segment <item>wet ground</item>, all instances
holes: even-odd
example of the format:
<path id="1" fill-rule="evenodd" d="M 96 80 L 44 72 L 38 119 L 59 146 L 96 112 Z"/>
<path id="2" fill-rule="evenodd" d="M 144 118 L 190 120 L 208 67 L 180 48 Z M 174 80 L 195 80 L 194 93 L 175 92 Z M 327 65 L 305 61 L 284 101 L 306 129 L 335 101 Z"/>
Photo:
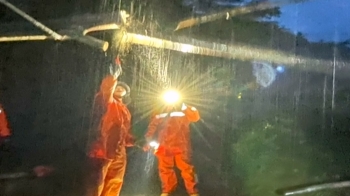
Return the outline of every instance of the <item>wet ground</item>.
<path id="1" fill-rule="evenodd" d="M 95 185 L 89 184 L 86 180 L 92 169 L 89 165 L 87 159 L 84 154 L 78 151 L 69 150 L 69 152 L 65 151 L 53 161 L 50 163 L 57 169 L 52 175 L 41 178 L 28 178 L 4 181 L 0 181 L 0 195 L 3 196 L 88 196 L 91 194 L 85 193 Z M 152 168 L 147 174 L 144 170 L 146 155 L 145 153 L 136 149 L 131 149 L 128 153 L 128 165 L 123 188 L 121 196 L 156 196 L 160 195 L 160 182 L 158 177 L 157 164 L 156 159 Z M 208 174 L 213 177 L 208 179 L 208 175 L 198 167 L 197 171 L 199 174 L 199 182 L 203 181 L 199 187 L 202 196 L 225 195 L 219 191 L 221 191 L 219 184 L 215 179 L 215 174 Z M 29 162 L 34 162 L 35 158 L 33 156 L 32 159 L 27 158 L 27 162 L 21 159 L 21 163 L 17 164 L 17 168 L 12 168 L 8 170 L 4 170 L 4 166 L 0 167 L 2 168 L 1 173 L 5 173 L 2 171 L 29 171 L 30 166 Z M 185 196 L 187 195 L 181 178 L 179 178 L 179 185 L 178 190 L 172 196 Z M 15 160 L 13 155 L 11 160 Z"/>

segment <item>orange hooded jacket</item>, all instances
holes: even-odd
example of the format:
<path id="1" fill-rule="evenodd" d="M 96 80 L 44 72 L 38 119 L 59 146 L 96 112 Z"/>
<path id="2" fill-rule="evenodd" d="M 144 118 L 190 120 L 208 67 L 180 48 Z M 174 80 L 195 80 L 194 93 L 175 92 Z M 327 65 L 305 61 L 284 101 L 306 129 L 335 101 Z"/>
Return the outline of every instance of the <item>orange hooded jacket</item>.
<path id="1" fill-rule="evenodd" d="M 157 154 L 162 155 L 171 155 L 179 153 L 184 153 L 188 154 L 192 152 L 191 148 L 190 135 L 190 122 L 197 122 L 200 118 L 199 112 L 195 107 L 187 106 L 185 110 L 179 111 L 175 111 L 168 113 L 159 113 L 156 115 L 154 115 L 148 127 L 148 131 L 145 135 L 146 140 L 149 142 L 152 140 L 155 134 L 159 134 L 156 137 L 159 144 L 160 144 L 158 149 Z"/>
<path id="2" fill-rule="evenodd" d="M 108 159 L 113 159 L 116 157 L 116 153 L 121 151 L 125 146 L 130 146 L 133 141 L 133 137 L 130 132 L 131 116 L 129 111 L 126 106 L 121 101 L 114 98 L 113 95 L 115 88 L 117 85 L 117 80 L 112 76 L 107 76 L 102 82 L 100 87 L 100 91 L 96 94 L 93 112 L 93 131 L 97 131 L 97 140 L 95 141 L 89 154 L 90 157 Z"/>

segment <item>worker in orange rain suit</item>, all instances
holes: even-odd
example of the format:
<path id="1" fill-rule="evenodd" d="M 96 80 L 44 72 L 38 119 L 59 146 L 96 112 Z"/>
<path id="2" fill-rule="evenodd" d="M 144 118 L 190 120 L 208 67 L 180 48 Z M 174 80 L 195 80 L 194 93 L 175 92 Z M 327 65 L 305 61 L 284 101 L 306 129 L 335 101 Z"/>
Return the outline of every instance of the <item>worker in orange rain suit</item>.
<path id="1" fill-rule="evenodd" d="M 172 106 L 171 107 L 167 106 L 164 113 L 159 113 L 153 116 L 148 128 L 148 132 L 144 135 L 148 143 L 143 150 L 149 150 L 150 148 L 149 144 L 152 140 L 154 135 L 158 133 L 158 140 L 159 146 L 155 153 L 158 159 L 158 164 L 159 174 L 162 184 L 162 192 L 161 196 L 167 196 L 175 190 L 177 185 L 177 181 L 175 172 L 173 168 L 175 164 L 180 171 L 187 191 L 190 196 L 198 196 L 197 183 L 197 177 L 194 170 L 194 167 L 191 162 L 192 150 L 190 140 L 190 122 L 197 122 L 200 118 L 199 113 L 196 108 L 182 104 L 181 111 Z"/>
<path id="2" fill-rule="evenodd" d="M 134 139 L 130 132 L 131 115 L 125 104 L 123 104 L 122 98 L 129 93 L 130 89 L 125 83 L 116 81 L 121 72 L 121 66 L 117 64 L 117 70 L 113 75 L 115 76 L 108 76 L 103 79 L 100 89 L 95 98 L 95 104 L 94 108 L 98 108 L 93 112 L 96 114 L 100 114 L 98 119 L 93 119 L 93 121 L 98 121 L 96 128 L 99 132 L 99 135 L 93 145 L 89 155 L 92 159 L 97 160 L 97 168 L 98 166 L 101 172 L 98 184 L 97 196 L 119 196 L 122 187 L 126 166 L 126 151 L 125 147 L 129 147 L 133 146 Z"/>
<path id="3" fill-rule="evenodd" d="M 8 122 L 5 111 L 4 110 L 1 104 L 0 106 L 0 146 L 2 146 L 5 142 L 9 140 L 9 138 L 11 135 L 10 128 L 9 130 Z"/>

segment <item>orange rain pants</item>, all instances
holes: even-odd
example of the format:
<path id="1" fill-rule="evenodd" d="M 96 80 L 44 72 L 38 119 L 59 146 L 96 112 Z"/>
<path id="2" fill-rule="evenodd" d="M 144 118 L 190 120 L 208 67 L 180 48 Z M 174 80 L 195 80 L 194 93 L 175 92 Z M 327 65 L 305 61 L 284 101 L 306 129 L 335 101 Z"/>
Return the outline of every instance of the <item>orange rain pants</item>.
<path id="1" fill-rule="evenodd" d="M 98 195 L 101 196 L 119 196 L 123 183 L 123 178 L 125 173 L 126 167 L 126 152 L 124 147 L 123 150 L 119 151 L 115 159 L 111 160 L 103 160 L 103 162 L 101 166 L 101 171 L 99 180 L 98 185 Z"/>
<path id="2" fill-rule="evenodd" d="M 194 194 L 198 193 L 197 187 L 197 177 L 195 173 L 194 166 L 192 165 L 189 157 L 184 155 L 185 154 L 176 154 L 174 155 L 157 155 L 158 159 L 158 164 L 159 174 L 162 184 L 162 192 L 165 193 L 172 193 L 176 188 L 178 183 L 177 181 L 176 174 L 174 170 L 174 168 L 175 164 L 177 168 L 181 171 L 181 175 L 184 181 L 185 186 L 188 193 L 190 194 Z"/>

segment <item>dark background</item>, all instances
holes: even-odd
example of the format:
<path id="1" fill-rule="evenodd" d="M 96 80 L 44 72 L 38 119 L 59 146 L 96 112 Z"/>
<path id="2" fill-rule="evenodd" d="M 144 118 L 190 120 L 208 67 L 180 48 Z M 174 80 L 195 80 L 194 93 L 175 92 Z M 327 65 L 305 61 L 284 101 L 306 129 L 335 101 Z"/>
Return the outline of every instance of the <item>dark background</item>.
<path id="1" fill-rule="evenodd" d="M 11 158 L 11 163 L 1 167 L 1 171 L 19 171 L 28 169 L 39 164 L 49 164 L 55 166 L 58 172 L 52 177 L 46 180 L 18 181 L 4 183 L 8 187 L 15 187 L 14 192 L 24 192 L 29 195 L 82 195 L 87 185 L 83 182 L 90 169 L 86 163 L 85 151 L 89 136 L 89 119 L 94 95 L 102 79 L 108 72 L 105 53 L 74 42 L 63 42 L 44 41 L 40 42 L 1 43 L 0 48 L 0 99 L 7 113 L 13 133 L 13 143 L 16 148 L 16 156 Z M 200 122 L 193 127 L 201 131 L 201 136 L 195 132 L 193 137 L 194 161 L 199 174 L 200 188 L 204 195 L 225 195 L 240 194 L 240 179 L 233 176 L 234 166 L 230 161 L 233 156 L 228 146 L 239 138 L 236 129 L 248 119 L 264 120 L 267 115 L 278 115 L 284 112 L 292 116 L 296 116 L 307 137 L 312 138 L 314 147 L 331 149 L 335 160 L 343 159 L 348 150 L 349 124 L 349 90 L 347 77 L 336 77 L 334 90 L 332 76 L 315 72 L 304 72 L 301 70 L 289 69 L 284 73 L 279 75 L 275 83 L 267 90 L 250 91 L 244 94 L 244 99 L 237 101 L 235 93 L 214 97 L 217 104 L 212 111 L 203 113 L 202 117 L 206 123 Z M 226 23 L 222 21 L 195 28 L 181 34 L 210 40 L 215 39 L 228 40 L 235 30 L 235 39 L 245 43 L 271 47 L 324 59 L 332 59 L 334 46 L 338 49 L 337 59 L 346 59 L 349 50 L 344 48 L 340 42 L 337 46 L 332 43 L 309 43 L 300 35 L 294 36 L 273 24 L 261 24 L 240 18 Z M 84 13 L 93 13 L 117 10 L 117 2 L 77 0 L 73 3 L 69 1 L 31 1 L 11 1 L 37 19 L 59 18 Z M 159 193 L 159 186 L 156 170 L 152 170 L 148 177 L 143 170 L 146 154 L 136 148 L 129 149 L 129 162 L 124 191 L 139 194 L 147 192 Z M 179 5 L 179 1 L 168 3 L 156 1 L 147 1 L 144 13 L 153 12 L 160 24 L 165 24 L 169 18 L 164 19 L 164 13 L 171 15 L 171 20 L 176 21 L 190 15 L 190 9 Z M 246 62 L 230 61 L 236 64 L 236 77 L 233 83 L 242 84 L 251 80 L 252 76 Z M 129 105 L 131 112 L 135 114 L 133 118 L 136 135 L 140 138 L 146 129 L 147 119 L 141 121 L 136 101 Z M 136 55 L 131 52 L 123 59 L 125 70 L 121 79 L 130 83 L 136 79 L 133 72 L 135 64 L 129 56 Z M 3 6 L 0 6 L 0 20 L 2 24 L 22 20 Z M 347 174 L 347 162 L 341 162 L 339 167 Z M 331 107 L 333 90 L 336 94 L 335 109 Z M 96 35 L 110 41 L 110 34 Z M 325 97 L 326 103 L 324 121 L 322 105 Z M 262 15 L 271 14 L 278 14 L 278 9 L 267 13 L 258 13 Z M 326 76 L 326 96 L 323 96 L 324 80 Z M 139 95 L 134 90 L 132 96 L 135 101 Z M 258 34 L 250 29 L 264 29 Z M 227 24 L 232 25 L 229 33 L 226 29 Z M 168 33 L 165 27 L 161 32 Z M 211 60 L 220 63 L 220 59 Z M 209 141 L 209 146 L 202 138 Z M 161 13 L 159 7 L 164 7 Z M 189 58 L 187 55 L 180 58 Z M 134 83 L 134 89 L 138 89 Z"/>

